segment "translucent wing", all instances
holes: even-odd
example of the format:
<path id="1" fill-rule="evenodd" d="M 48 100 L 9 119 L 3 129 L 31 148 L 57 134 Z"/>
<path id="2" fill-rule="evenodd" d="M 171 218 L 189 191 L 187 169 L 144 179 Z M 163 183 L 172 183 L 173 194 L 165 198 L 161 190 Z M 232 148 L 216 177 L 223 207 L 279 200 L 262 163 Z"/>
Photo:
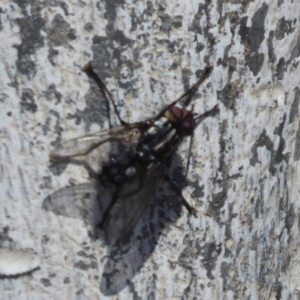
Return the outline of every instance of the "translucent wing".
<path id="1" fill-rule="evenodd" d="M 169 168 L 169 162 L 167 163 L 155 163 L 152 167 L 142 174 L 140 174 L 126 181 L 122 187 L 118 191 L 114 204 L 108 214 L 103 225 L 104 234 L 107 241 L 112 242 L 120 240 L 126 237 L 137 223 L 143 214 L 145 210 L 149 205 L 151 198 L 155 193 L 165 177 Z"/>
<path id="2" fill-rule="evenodd" d="M 89 225 L 95 226 L 102 222 L 103 216 L 111 204 L 113 198 L 114 188 L 101 188 L 98 184 L 91 182 L 87 182 L 78 185 L 65 187 L 48 196 L 43 202 L 43 207 L 45 210 L 53 212 L 54 214 L 82 220 Z"/>
<path id="3" fill-rule="evenodd" d="M 50 195 L 45 199 L 43 203 L 43 207 L 45 210 L 53 212 L 54 214 L 61 215 L 73 218 L 78 218 L 82 219 L 89 224 L 92 223 L 93 217 L 92 213 L 94 204 L 96 206 L 97 191 L 92 183 L 86 183 L 75 186 L 71 186 L 63 188 Z"/>
<path id="4" fill-rule="evenodd" d="M 140 136 L 140 131 L 135 124 L 125 126 L 121 126 L 94 134 L 90 134 L 63 142 L 57 149 L 50 153 L 50 161 L 59 163 L 71 161 L 79 163 L 86 163 L 93 168 L 93 171 L 97 173 L 101 171 L 100 167 L 103 162 L 107 162 L 110 154 L 118 151 L 116 147 L 121 144 L 124 146 L 134 147 L 138 143 Z"/>

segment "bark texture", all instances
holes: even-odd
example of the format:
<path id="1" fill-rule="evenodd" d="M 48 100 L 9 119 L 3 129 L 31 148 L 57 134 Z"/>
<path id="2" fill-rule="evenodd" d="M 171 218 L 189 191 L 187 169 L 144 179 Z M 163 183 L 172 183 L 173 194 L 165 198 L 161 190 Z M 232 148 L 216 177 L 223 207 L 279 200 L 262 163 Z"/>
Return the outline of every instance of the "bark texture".
<path id="1" fill-rule="evenodd" d="M 89 0 L 83 1 L 2 0 L 0 4 L 0 215 L 0 247 L 36 253 L 40 260 L 40 269 L 30 274 L 12 278 L 3 276 L 0 280 L 1 299 L 278 299 L 300 299 L 299 183 L 300 135 L 299 108 L 300 2 L 279 0 L 253 1 L 244 0 L 180 1 Z M 194 111 L 201 113 L 219 103 L 220 114 L 203 122 L 196 130 L 187 181 L 183 194 L 199 213 L 195 218 L 179 207 L 177 196 L 164 184 L 136 229 L 140 236 L 127 247 L 112 249 L 90 236 L 91 229 L 83 221 L 53 214 L 42 210 L 43 199 L 62 187 L 88 181 L 88 175 L 82 167 L 71 165 L 54 168 L 49 167 L 48 153 L 61 141 L 108 127 L 106 107 L 100 92 L 81 69 L 90 60 L 96 71 L 114 94 L 124 119 L 131 122 L 152 117 L 184 91 L 200 77 L 207 63 L 215 67 L 207 84 L 197 92 Z M 171 174 L 178 182 L 183 182 L 188 146 L 187 141 L 177 152 Z"/>

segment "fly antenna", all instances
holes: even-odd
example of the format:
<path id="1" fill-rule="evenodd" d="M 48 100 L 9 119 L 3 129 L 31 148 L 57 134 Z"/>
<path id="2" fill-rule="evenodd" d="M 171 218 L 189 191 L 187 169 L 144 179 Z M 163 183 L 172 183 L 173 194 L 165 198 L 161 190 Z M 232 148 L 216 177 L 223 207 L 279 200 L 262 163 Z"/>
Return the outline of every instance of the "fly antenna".
<path id="1" fill-rule="evenodd" d="M 206 118 L 209 116 L 219 113 L 220 109 L 219 110 L 219 106 L 217 103 L 211 110 L 207 111 L 204 113 L 195 117 L 194 119 L 196 122 L 196 127 Z"/>
<path id="2" fill-rule="evenodd" d="M 110 117 L 110 112 L 109 99 L 112 104 L 115 112 L 121 124 L 125 126 L 129 124 L 128 123 L 124 121 L 121 117 L 116 105 L 115 101 L 112 95 L 100 78 L 93 69 L 92 64 L 90 61 L 83 69 L 83 70 L 88 76 L 94 80 L 100 89 L 107 103 L 107 107 L 109 123 L 110 128 L 112 127 Z"/>

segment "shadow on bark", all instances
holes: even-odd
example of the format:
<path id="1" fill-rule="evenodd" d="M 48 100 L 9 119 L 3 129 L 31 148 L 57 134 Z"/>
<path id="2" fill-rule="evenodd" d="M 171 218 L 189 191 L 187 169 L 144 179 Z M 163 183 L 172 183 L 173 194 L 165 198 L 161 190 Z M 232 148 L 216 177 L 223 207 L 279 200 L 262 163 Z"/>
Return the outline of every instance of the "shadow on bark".
<path id="1" fill-rule="evenodd" d="M 168 183 L 165 181 L 155 194 L 152 201 L 131 233 L 120 240 L 107 242 L 103 234 L 99 228 L 95 228 L 92 238 L 98 238 L 104 242 L 109 249 L 109 255 L 100 259 L 104 265 L 100 285 L 101 292 L 106 295 L 116 295 L 128 285 L 150 256 L 159 240 L 160 234 L 167 234 L 170 224 L 175 223 L 181 214 L 182 210 L 181 200 L 179 195 L 172 191 Z M 88 182 L 82 184 L 65 187 L 55 192 L 44 199 L 43 204 L 44 209 L 58 215 L 79 219 L 90 225 L 95 226 L 103 217 L 109 204 L 109 193 L 99 187 L 99 185 L 92 182 Z M 184 172 L 181 157 L 175 153 L 173 159 L 172 168 L 172 172 L 174 182 L 178 182 L 179 191 L 186 185 Z M 185 209 L 183 212 L 188 213 Z M 166 192 L 168 196 L 164 195 Z"/>

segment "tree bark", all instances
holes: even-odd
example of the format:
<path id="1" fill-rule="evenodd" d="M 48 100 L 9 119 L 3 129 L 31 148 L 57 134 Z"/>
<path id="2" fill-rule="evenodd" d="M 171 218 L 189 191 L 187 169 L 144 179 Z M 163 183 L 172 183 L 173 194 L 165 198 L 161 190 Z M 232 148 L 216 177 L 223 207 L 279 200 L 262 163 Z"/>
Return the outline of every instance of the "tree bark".
<path id="1" fill-rule="evenodd" d="M 1 186 L 0 209 L 0 247 L 35 253 L 41 261 L 39 270 L 16 278 L 4 277 L 0 279 L 1 299 L 250 299 L 296 299 L 300 298 L 299 251 L 299 161 L 300 157 L 299 88 L 300 37 L 298 28 L 300 1 L 147 1 L 13 1 L 3 0 L 0 5 L 1 74 L 0 79 L 0 137 L 1 147 L 0 180 Z M 81 69 L 90 61 L 113 95 L 123 118 L 130 123 L 153 117 L 197 81 L 208 63 L 214 68 L 208 82 L 200 88 L 193 103 L 195 113 L 203 113 L 219 103 L 220 115 L 206 119 L 197 127 L 192 144 L 190 165 L 183 191 L 184 196 L 197 211 L 197 217 L 191 216 L 179 203 L 178 196 L 164 183 L 136 229 L 136 234 L 129 245 L 113 249 L 92 237 L 91 228 L 81 220 L 56 215 L 41 208 L 43 200 L 52 193 L 71 184 L 87 182 L 89 178 L 85 168 L 71 164 L 54 168 L 49 165 L 49 153 L 61 141 L 108 128 L 107 108 L 100 91 Z M 176 153 L 170 174 L 179 185 L 183 183 L 189 143 L 187 139 Z"/>

